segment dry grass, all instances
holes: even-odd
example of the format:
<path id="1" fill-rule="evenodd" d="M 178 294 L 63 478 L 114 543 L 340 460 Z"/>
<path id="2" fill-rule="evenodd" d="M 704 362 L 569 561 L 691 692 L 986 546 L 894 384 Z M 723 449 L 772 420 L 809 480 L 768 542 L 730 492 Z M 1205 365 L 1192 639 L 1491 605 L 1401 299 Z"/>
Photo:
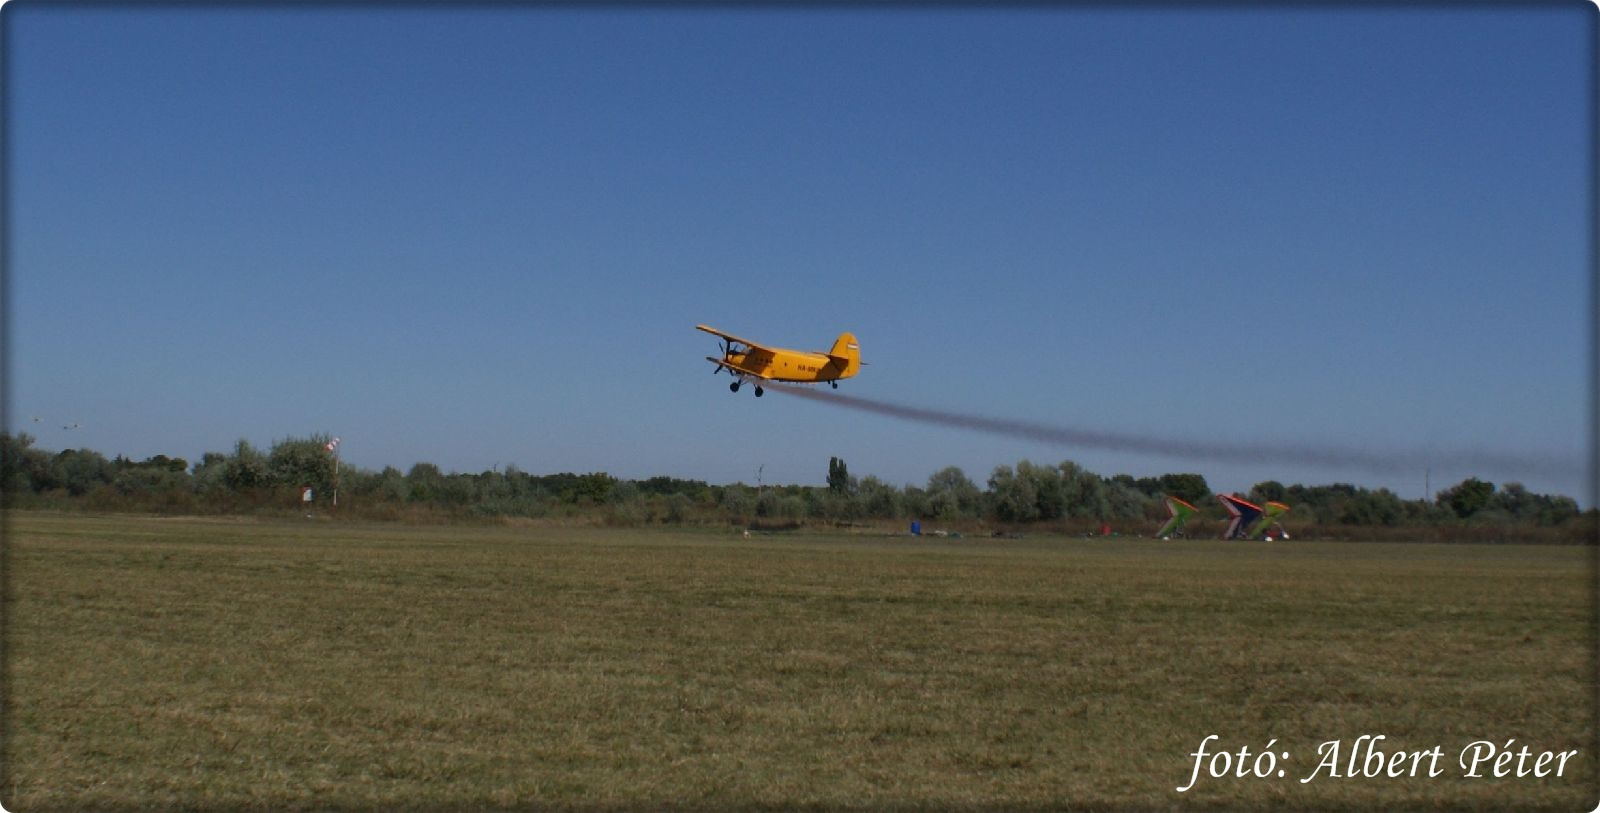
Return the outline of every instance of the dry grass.
<path id="1" fill-rule="evenodd" d="M 1597 802 L 1594 548 L 1087 540 L 924 540 L 808 535 L 743 538 L 721 533 L 519 527 L 472 528 L 11 514 L 7 544 L 5 806 L 20 811 L 106 807 L 193 809 L 738 807 L 1442 808 L 1590 810 Z M 1390 748 L 1443 748 L 1442 777 L 1298 780 L 1315 766 L 1319 742 L 1383 733 Z M 1453 755 L 1474 739 L 1511 740 L 1538 750 L 1580 750 L 1561 778 L 1463 779 Z M 1183 794 L 1200 740 L 1214 733 L 1226 748 L 1291 752 L 1286 778 L 1209 779 Z"/>

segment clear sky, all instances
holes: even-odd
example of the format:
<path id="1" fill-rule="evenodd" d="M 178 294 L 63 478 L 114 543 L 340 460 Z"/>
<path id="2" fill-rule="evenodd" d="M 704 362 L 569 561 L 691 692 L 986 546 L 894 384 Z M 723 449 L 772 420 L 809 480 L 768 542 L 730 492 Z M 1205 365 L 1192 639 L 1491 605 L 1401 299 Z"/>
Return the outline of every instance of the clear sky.
<path id="1" fill-rule="evenodd" d="M 981 485 L 997 464 L 1073 460 L 1103 475 L 1201 472 L 1218 491 L 1269 480 L 1385 486 L 1410 499 L 1473 475 L 1592 502 L 1595 5 L 1341 7 L 702 7 L 64 6 L 22 1 L 4 6 L 7 423 L 45 448 L 188 457 L 324 431 L 342 437 L 344 460 L 369 469 L 431 461 L 446 470 L 606 471 L 617 476 L 823 484 L 829 456 L 900 486 L 956 464 Z M 700 322 L 775 345 L 825 349 L 843 329 L 857 333 L 867 367 L 840 392 L 919 408 L 1120 435 L 1282 446 L 1287 453 L 1251 462 L 1067 444 L 921 423 L 778 393 L 734 395 L 703 357 L 718 350 Z M 1398 454 L 1410 471 L 1343 470 L 1294 453 L 1303 446 Z"/>

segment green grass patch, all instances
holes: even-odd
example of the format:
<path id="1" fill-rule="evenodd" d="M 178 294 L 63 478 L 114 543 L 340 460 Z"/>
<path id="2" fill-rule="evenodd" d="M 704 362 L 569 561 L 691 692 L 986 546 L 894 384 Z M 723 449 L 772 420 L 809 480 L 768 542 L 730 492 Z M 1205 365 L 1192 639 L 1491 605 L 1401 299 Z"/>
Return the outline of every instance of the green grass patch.
<path id="1" fill-rule="evenodd" d="M 750 538 L 713 531 L 438 526 L 11 514 L 7 517 L 5 806 L 16 811 L 130 806 L 169 809 L 787 807 L 1360 808 L 1590 809 L 1597 802 L 1594 547 L 1387 544 L 1170 542 L 1124 539 L 928 540 L 798 533 Z M 1443 747 L 1442 776 L 1302 779 L 1317 764 L 1319 743 L 1382 733 L 1386 750 Z M 1560 777 L 1464 778 L 1455 755 L 1471 741 L 1512 739 L 1537 751 L 1579 750 Z M 1285 778 L 1202 778 L 1185 794 L 1197 746 L 1214 733 L 1213 749 L 1290 752 Z"/>

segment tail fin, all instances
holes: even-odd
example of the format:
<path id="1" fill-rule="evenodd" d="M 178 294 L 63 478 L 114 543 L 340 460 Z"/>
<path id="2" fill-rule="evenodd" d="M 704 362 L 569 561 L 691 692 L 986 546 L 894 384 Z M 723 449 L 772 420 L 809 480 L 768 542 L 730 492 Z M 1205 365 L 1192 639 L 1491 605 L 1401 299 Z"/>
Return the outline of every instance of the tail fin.
<path id="1" fill-rule="evenodd" d="M 853 334 L 847 332 L 841 334 L 827 354 L 835 366 L 839 368 L 841 378 L 855 376 L 860 366 L 860 358 L 859 345 Z"/>

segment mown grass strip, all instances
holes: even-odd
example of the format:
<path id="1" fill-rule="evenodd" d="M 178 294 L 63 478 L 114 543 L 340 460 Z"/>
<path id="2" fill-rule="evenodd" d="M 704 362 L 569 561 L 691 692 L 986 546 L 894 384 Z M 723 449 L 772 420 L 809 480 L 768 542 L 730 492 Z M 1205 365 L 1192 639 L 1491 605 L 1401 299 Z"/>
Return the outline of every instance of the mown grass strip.
<path id="1" fill-rule="evenodd" d="M 8 517 L 6 807 L 25 810 L 95 807 L 273 808 L 578 806 L 816 807 L 1402 807 L 1587 809 L 1596 798 L 1592 550 L 1527 546 L 1288 544 L 1059 539 L 930 541 L 812 534 L 753 538 L 703 532 L 181 520 L 17 514 Z M 1384 733 L 1386 748 L 1458 750 L 1478 738 L 1581 751 L 1560 779 L 1423 777 L 1298 780 L 1315 766 L 1320 742 Z M 1291 752 L 1286 779 L 1208 779 L 1182 795 L 1199 741 L 1214 733 L 1224 746 Z"/>

